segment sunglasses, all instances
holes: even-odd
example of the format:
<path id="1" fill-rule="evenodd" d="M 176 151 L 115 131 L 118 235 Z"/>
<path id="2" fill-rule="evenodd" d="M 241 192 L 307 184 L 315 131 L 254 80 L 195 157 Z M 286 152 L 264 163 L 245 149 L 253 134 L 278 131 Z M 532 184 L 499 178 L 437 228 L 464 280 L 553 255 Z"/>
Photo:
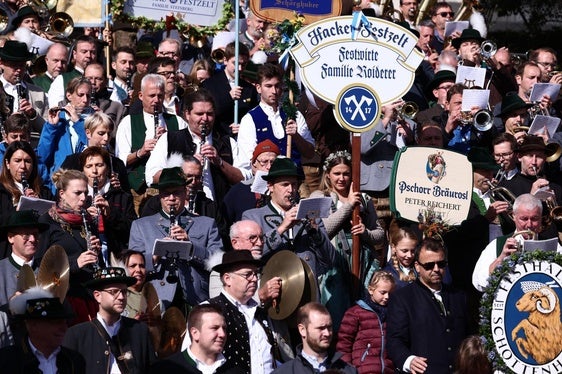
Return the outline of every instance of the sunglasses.
<path id="1" fill-rule="evenodd" d="M 433 270 L 435 267 L 436 264 L 440 270 L 446 267 L 448 263 L 447 260 L 442 260 L 440 261 L 432 262 L 422 263 L 418 261 L 418 263 L 421 267 L 427 271 Z"/>
<path id="2" fill-rule="evenodd" d="M 442 17 L 448 17 L 446 16 L 454 17 L 454 12 L 440 12 L 436 14 L 440 15 Z"/>

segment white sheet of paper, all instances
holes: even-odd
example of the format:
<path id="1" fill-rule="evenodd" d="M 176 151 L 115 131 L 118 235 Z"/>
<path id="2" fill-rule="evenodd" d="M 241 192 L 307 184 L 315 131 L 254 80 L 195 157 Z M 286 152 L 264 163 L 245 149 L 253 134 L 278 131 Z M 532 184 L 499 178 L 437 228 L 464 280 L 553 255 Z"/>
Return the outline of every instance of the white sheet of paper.
<path id="1" fill-rule="evenodd" d="M 181 259 L 189 261 L 193 256 L 193 247 L 192 242 L 188 241 L 180 241 L 167 238 L 161 239 L 156 239 L 153 247 L 152 254 L 166 258 L 173 259 L 171 258 Z"/>
<path id="2" fill-rule="evenodd" d="M 454 21 L 450 22 L 446 22 L 445 25 L 445 30 L 444 34 L 446 38 L 447 37 L 454 33 L 456 31 L 461 32 L 469 27 L 469 21 Z"/>
<path id="3" fill-rule="evenodd" d="M 470 111 L 472 107 L 478 107 L 481 109 L 487 109 L 489 100 L 490 90 L 472 89 L 466 90 L 466 88 L 463 92 L 462 101 L 462 106 L 461 111 Z"/>
<path id="4" fill-rule="evenodd" d="M 460 65 L 462 66 L 458 66 L 457 71 L 456 79 L 455 83 L 463 84 L 469 88 L 476 87 L 484 87 L 486 71 L 486 69 L 477 67 L 471 67 Z"/>
<path id="5" fill-rule="evenodd" d="M 561 86 L 560 84 L 542 83 L 536 83 L 533 87 L 530 97 L 530 102 L 536 102 L 541 100 L 544 95 L 548 95 L 552 101 L 558 97 L 560 90 Z"/>
<path id="6" fill-rule="evenodd" d="M 523 251 L 526 252 L 538 250 L 545 251 L 549 251 L 556 252 L 558 244 L 558 238 L 551 238 L 553 239 L 541 240 L 525 240 L 523 243 Z"/>
<path id="7" fill-rule="evenodd" d="M 16 210 L 20 211 L 23 210 L 33 210 L 37 211 L 39 215 L 46 213 L 55 203 L 54 201 L 31 197 L 22 196 L 19 202 Z"/>
<path id="8" fill-rule="evenodd" d="M 318 198 L 309 198 L 300 200 L 297 215 L 296 219 L 325 218 L 330 215 L 330 210 L 332 199 L 329 197 L 322 197 Z"/>
<path id="9" fill-rule="evenodd" d="M 251 192 L 256 193 L 264 194 L 268 191 L 267 183 L 262 177 L 263 175 L 267 175 L 268 173 L 264 171 L 258 170 L 254 176 L 254 180 L 251 186 Z"/>
<path id="10" fill-rule="evenodd" d="M 528 133 L 534 135 L 541 135 L 544 133 L 544 129 L 546 128 L 549 140 L 556 131 L 561 121 L 561 119 L 557 117 L 548 116 L 540 115 L 536 115 L 529 129 Z"/>

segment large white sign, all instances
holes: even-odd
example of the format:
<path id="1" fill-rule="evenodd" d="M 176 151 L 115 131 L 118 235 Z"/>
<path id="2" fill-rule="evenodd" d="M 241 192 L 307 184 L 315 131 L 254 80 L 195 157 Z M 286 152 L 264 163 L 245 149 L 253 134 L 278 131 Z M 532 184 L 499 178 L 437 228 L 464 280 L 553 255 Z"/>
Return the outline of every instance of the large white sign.
<path id="1" fill-rule="evenodd" d="M 414 221 L 418 221 L 429 211 L 433 212 L 449 225 L 458 225 L 467 217 L 472 197 L 472 167 L 465 155 L 455 152 L 441 149 L 426 147 L 413 147 L 404 149 L 396 155 L 394 163 L 390 186 L 390 200 L 391 210 L 401 217 Z"/>
<path id="2" fill-rule="evenodd" d="M 303 82 L 310 90 L 323 99 L 331 103 L 335 103 L 338 95 L 344 88 L 355 82 L 371 86 L 377 93 L 383 105 L 398 99 L 408 91 L 414 79 L 416 69 L 423 59 L 422 53 L 415 49 L 417 38 L 413 33 L 394 23 L 378 18 L 368 18 L 370 25 L 361 27 L 357 32 L 357 40 L 351 40 L 353 16 L 343 16 L 330 18 L 302 28 L 297 33 L 298 44 L 291 49 L 291 54 L 302 69 Z"/>
<path id="3" fill-rule="evenodd" d="M 125 3 L 124 12 L 133 17 L 145 17 L 152 20 L 159 21 L 166 18 L 167 15 L 173 14 L 176 19 L 193 25 L 206 26 L 210 26 L 216 24 L 222 16 L 222 8 L 225 0 L 129 0 Z"/>

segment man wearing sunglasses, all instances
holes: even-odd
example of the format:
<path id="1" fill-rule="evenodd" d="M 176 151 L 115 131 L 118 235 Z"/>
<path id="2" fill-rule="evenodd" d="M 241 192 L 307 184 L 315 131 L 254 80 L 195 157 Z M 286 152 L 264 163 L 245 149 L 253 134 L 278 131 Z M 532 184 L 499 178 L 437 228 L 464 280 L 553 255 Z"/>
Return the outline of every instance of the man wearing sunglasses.
<path id="1" fill-rule="evenodd" d="M 445 34 L 445 26 L 446 22 L 453 21 L 454 13 L 452 9 L 451 5 L 444 1 L 442 2 L 437 2 L 431 10 L 430 14 L 431 16 L 431 21 L 435 24 L 434 33 L 434 37 L 430 43 L 431 47 L 439 53 L 444 49 Z M 454 37 L 452 38 L 460 36 L 460 33 L 456 32 L 450 36 Z"/>
<path id="2" fill-rule="evenodd" d="M 388 309 L 387 318 L 388 352 L 396 368 L 413 374 L 422 373 L 428 374 L 452 372 L 455 355 L 461 342 L 466 337 L 466 303 L 464 294 L 449 287 L 442 282 L 447 264 L 447 258 L 442 242 L 429 238 L 423 240 L 420 246 L 416 249 L 415 258 L 415 268 L 418 274 L 418 280 L 395 292 L 390 299 Z"/>

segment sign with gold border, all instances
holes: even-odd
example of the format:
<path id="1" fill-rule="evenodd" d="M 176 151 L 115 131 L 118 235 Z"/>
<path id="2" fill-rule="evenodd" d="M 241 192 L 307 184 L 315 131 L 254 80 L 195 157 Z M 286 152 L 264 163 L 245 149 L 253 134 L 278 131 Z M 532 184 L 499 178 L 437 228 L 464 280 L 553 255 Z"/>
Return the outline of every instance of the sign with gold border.
<path id="1" fill-rule="evenodd" d="M 390 185 L 390 208 L 399 217 L 417 222 L 429 211 L 431 211 L 449 225 L 457 225 L 467 218 L 472 196 L 472 167 L 465 155 L 452 151 L 428 147 L 405 147 L 396 153 Z"/>
<path id="2" fill-rule="evenodd" d="M 295 13 L 303 15 L 308 23 L 315 22 L 333 16 L 340 16 L 342 9 L 342 0 L 250 0 L 250 9 L 261 18 L 274 22 L 286 19 L 292 19 Z"/>

